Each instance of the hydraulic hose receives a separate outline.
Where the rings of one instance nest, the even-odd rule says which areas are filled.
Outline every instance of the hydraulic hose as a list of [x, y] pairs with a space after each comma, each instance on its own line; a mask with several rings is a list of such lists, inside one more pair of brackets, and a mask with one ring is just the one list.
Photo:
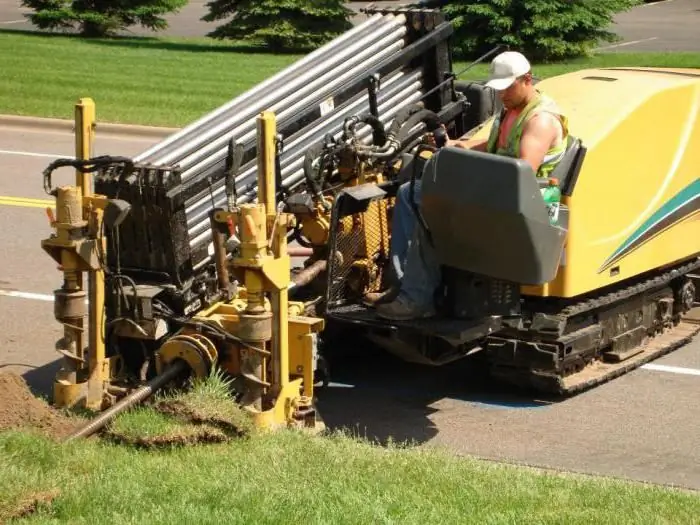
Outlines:
[[[323, 170], [325, 169], [324, 162], [325, 155], [323, 149], [323, 144], [317, 143], [308, 149], [304, 157], [303, 169], [305, 178], [313, 194], [317, 198], [321, 198], [322, 194], [322, 190]], [[318, 176], [317, 178], [314, 174], [313, 163], [315, 158], [319, 156], [320, 154]]]
[[368, 113], [361, 116], [354, 116], [347, 119], [346, 126], [346, 131], [350, 134], [354, 134], [356, 126], [361, 123], [369, 125], [373, 131], [373, 144], [376, 146], [383, 146], [387, 140], [387, 135], [383, 124], [378, 117]]
[[411, 175], [409, 189], [409, 203], [416, 217], [417, 217], [421, 227], [425, 232], [429, 242], [433, 244], [432, 236], [429, 228], [415, 200], [415, 184], [417, 176], [420, 154], [424, 151], [434, 151], [434, 147], [424, 144], [419, 146], [415, 153]]
[[420, 123], [426, 124], [428, 131], [432, 132], [440, 128], [441, 124], [439, 116], [432, 111], [425, 109], [421, 109], [421, 110], [411, 115], [401, 126], [396, 137], [398, 142], [402, 143], [407, 139], [408, 135], [413, 128]]
[[402, 109], [396, 114], [395, 118], [390, 126], [388, 131], [388, 135], [393, 137], [397, 137], [400, 129], [405, 121], [412, 115], [424, 109], [422, 104], [415, 104]]

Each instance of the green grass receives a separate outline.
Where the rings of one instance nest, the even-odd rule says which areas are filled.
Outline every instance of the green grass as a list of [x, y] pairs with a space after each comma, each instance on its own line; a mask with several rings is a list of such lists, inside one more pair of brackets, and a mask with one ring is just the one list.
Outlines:
[[215, 369], [205, 380], [195, 381], [190, 389], [172, 394], [158, 395], [146, 406], [137, 407], [121, 415], [110, 425], [107, 435], [115, 441], [147, 447], [157, 447], [205, 442], [223, 442], [235, 437], [247, 436], [255, 432], [250, 419], [236, 403], [230, 393], [230, 383], [219, 370]]
[[81, 96], [95, 99], [98, 121], [164, 126], [183, 126], [212, 110], [298, 59], [296, 55], [273, 55], [248, 49], [243, 53], [239, 47], [208, 40], [181, 40], [137, 38], [86, 40], [68, 36], [0, 32], [0, 62], [2, 66], [3, 87], [0, 91], [0, 113], [73, 119], [73, 105]]
[[206, 523], [461, 523], [567, 523], [624, 524], [693, 523], [700, 514], [700, 496], [690, 493], [617, 481], [547, 473], [453, 457], [436, 450], [390, 447], [386, 450], [339, 434], [322, 438], [286, 431], [271, 435], [259, 435], [229, 443], [148, 451], [100, 441], [85, 441], [59, 445], [37, 436], [13, 432], [0, 434], [0, 522], [37, 499], [51, 501], [38, 505], [26, 523], [167, 523], [171, 524]]
[[539, 471], [460, 457], [434, 448], [413, 448], [392, 443], [383, 448], [338, 431], [321, 437], [288, 430], [270, 434], [249, 429], [239, 436], [229, 426], [239, 415], [222, 375], [216, 372], [181, 394], [163, 394], [147, 406], [134, 407], [113, 420], [104, 439], [91, 439], [60, 444], [32, 431], [0, 432], [0, 524], [20, 515], [26, 523], [170, 523], [418, 523], [591, 523], [600, 524], [691, 523], [700, 513], [700, 494], [609, 479]]
[[[177, 127], [186, 125], [257, 84], [298, 59], [300, 55], [274, 55], [248, 47], [206, 39], [134, 38], [85, 40], [70, 36], [0, 31], [0, 52], [4, 87], [0, 92], [0, 112], [7, 114], [50, 117], [72, 119], [73, 106], [78, 98], [88, 96], [95, 99], [99, 121]], [[535, 67], [535, 74], [542, 78], [585, 67], [638, 66], [700, 67], [700, 53], [643, 53], [639, 54], [604, 54], [563, 64], [550, 64]], [[487, 73], [487, 65], [479, 65], [460, 77], [466, 79], [483, 78]], [[466, 64], [457, 63], [454, 71], [461, 71]]]

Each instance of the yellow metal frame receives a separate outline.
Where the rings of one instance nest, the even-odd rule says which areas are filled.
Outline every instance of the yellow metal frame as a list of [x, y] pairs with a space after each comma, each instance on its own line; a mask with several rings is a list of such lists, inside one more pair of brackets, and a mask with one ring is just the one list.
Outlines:
[[[51, 220], [55, 233], [41, 242], [41, 246], [59, 265], [63, 272], [64, 282], [63, 287], [56, 291], [55, 315], [64, 325], [64, 336], [59, 345], [65, 361], [54, 382], [54, 403], [59, 406], [82, 406], [96, 410], [103, 408], [105, 384], [109, 377], [109, 360], [105, 357], [103, 308], [104, 304], [104, 275], [99, 254], [105, 253], [106, 243], [101, 233], [104, 208], [107, 202], [106, 197], [93, 195], [91, 174], [76, 170], [75, 185], [62, 186], [53, 191], [56, 197], [56, 217]], [[75, 106], [75, 147], [77, 159], [86, 160], [92, 156], [95, 127], [95, 104], [91, 98], [81, 98]], [[87, 324], [80, 302], [85, 300], [84, 273], [87, 273], [87, 297], [88, 301]]]
[[[294, 227], [294, 216], [276, 209], [275, 166], [276, 121], [273, 112], [262, 112], [257, 119], [258, 139], [258, 203], [242, 204], [235, 210], [217, 210], [213, 215], [213, 223], [239, 229], [240, 253], [230, 261], [230, 270], [243, 281], [234, 298], [216, 303], [193, 316], [193, 320], [214, 323], [241, 340], [240, 348], [220, 348], [215, 357], [220, 367], [229, 371], [238, 371], [248, 382], [250, 389], [244, 397], [242, 404], [260, 430], [292, 426], [321, 431], [323, 424], [312, 409], [314, 392], [315, 335], [324, 329], [324, 319], [303, 316], [304, 304], [288, 301], [291, 261], [287, 251], [287, 229]], [[199, 333], [197, 341], [193, 340], [195, 329], [184, 329], [164, 344], [157, 354], [157, 367], [160, 372], [176, 358], [187, 360], [195, 376], [204, 376], [208, 370], [203, 361], [213, 361], [211, 348], [215, 346]], [[225, 279], [220, 279], [220, 286], [226, 287]], [[228, 272], [228, 268], [219, 267], [219, 271]]]
[[[238, 227], [241, 242], [239, 254], [231, 261], [217, 259], [220, 286], [227, 287], [229, 269], [237, 276], [242, 275], [242, 285], [234, 296], [198, 313], [193, 319], [216, 324], [234, 336], [235, 344], [214, 342], [205, 334], [188, 327], [168, 338], [156, 353], [156, 366], [159, 372], [176, 360], [186, 361], [194, 377], [204, 377], [216, 361], [223, 368], [242, 374], [249, 383], [242, 403], [258, 427], [270, 429], [285, 426], [297, 426], [319, 430], [324, 427], [313, 410], [313, 384], [315, 337], [324, 327], [324, 320], [303, 316], [304, 304], [288, 301], [291, 261], [287, 251], [287, 230], [294, 225], [294, 216], [276, 209], [275, 168], [276, 121], [273, 113], [265, 112], [258, 117], [258, 175], [259, 203], [245, 204], [232, 211], [218, 210], [213, 216], [212, 227], [223, 225]], [[55, 292], [55, 317], [64, 325], [64, 336], [58, 346], [65, 360], [54, 381], [54, 404], [61, 407], [81, 406], [100, 411], [115, 401], [110, 394], [111, 364], [120, 357], [106, 358], [104, 306], [104, 259], [107, 243], [102, 233], [103, 214], [109, 199], [93, 193], [91, 174], [76, 170], [75, 184], [57, 187], [52, 193], [56, 198], [56, 216], [50, 219], [55, 232], [41, 242], [42, 248], [60, 265], [64, 280], [63, 286]], [[86, 160], [92, 158], [95, 124], [95, 104], [86, 97], [75, 105], [76, 158]], [[87, 273], [87, 293], [84, 282]]]

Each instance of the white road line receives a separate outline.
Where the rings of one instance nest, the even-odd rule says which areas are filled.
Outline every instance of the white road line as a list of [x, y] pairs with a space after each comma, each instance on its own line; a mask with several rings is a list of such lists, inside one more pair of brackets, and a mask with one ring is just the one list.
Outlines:
[[43, 153], [27, 152], [22, 151], [4, 150], [0, 150], [0, 154], [15, 155], [29, 156], [33, 157], [54, 158], [75, 158], [70, 155], [64, 155]]
[[643, 7], [648, 7], [657, 5], [667, 3], [673, 2], [675, 0], [660, 0], [656, 2], [646, 3], [636, 7], [640, 8]]
[[0, 289], [0, 296], [14, 297], [18, 298], [38, 300], [47, 301], [54, 301], [54, 295], [27, 292], [23, 292], [12, 290], [8, 290]]
[[650, 363], [642, 366], [641, 368], [649, 370], [665, 372], [688, 375], [700, 376], [700, 369], [696, 369], [683, 367], [670, 366], [666, 365], [654, 364]]
[[[700, 376], [700, 369], [664, 365], [649, 363], [642, 366], [641, 369], [695, 376]], [[0, 296], [12, 297], [50, 302], [54, 301], [54, 296], [49, 294], [45, 294], [26, 292], [11, 290], [0, 289]], [[354, 388], [354, 385], [339, 383], [331, 383], [331, 386], [338, 388]]]
[[652, 37], [644, 39], [638, 40], [625, 42], [617, 44], [601, 47], [594, 49], [594, 51], [600, 51], [610, 49], [632, 45], [644, 42], [652, 41], [658, 39], [658, 37]]
[[4, 21], [0, 22], [0, 24], [13, 24], [29, 22], [29, 20], [23, 19], [21, 20], [16, 20]]
[[[54, 295], [50, 294], [44, 294], [28, 292], [23, 292], [14, 290], [10, 290], [0, 289], [0, 296], [10, 297], [33, 300], [38, 300], [48, 302], [54, 302]], [[85, 303], [86, 304], [90, 303], [86, 298]]]

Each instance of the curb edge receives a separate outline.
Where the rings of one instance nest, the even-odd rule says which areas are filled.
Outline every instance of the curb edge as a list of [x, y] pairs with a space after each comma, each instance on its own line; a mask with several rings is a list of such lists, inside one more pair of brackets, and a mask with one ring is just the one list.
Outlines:
[[[15, 115], [0, 115], [0, 126], [8, 127], [38, 129], [51, 129], [73, 133], [74, 123], [72, 120], [68, 120], [53, 118], [32, 117]], [[101, 134], [122, 135], [149, 138], [164, 138], [180, 130], [180, 128], [152, 127], [147, 126], [104, 123], [98, 121], [96, 124], [96, 134]]]

